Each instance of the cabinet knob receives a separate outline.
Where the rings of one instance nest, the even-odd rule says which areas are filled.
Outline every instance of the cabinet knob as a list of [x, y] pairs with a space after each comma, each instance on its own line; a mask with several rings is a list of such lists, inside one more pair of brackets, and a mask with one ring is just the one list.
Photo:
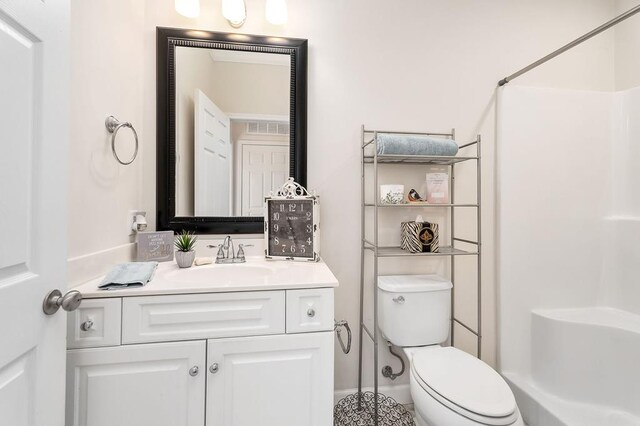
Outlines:
[[189, 370], [189, 374], [194, 377], [198, 375], [199, 371], [199, 367], [198, 366], [194, 366]]
[[307, 311], [307, 316], [311, 318], [315, 317], [316, 312], [315, 311], [313, 308], [309, 308]]
[[209, 367], [209, 371], [213, 374], [217, 373], [219, 371], [219, 367], [218, 363], [214, 363]]
[[87, 320], [83, 322], [80, 326], [81, 330], [84, 331], [88, 331], [93, 328], [94, 323], [92, 319], [87, 319]]

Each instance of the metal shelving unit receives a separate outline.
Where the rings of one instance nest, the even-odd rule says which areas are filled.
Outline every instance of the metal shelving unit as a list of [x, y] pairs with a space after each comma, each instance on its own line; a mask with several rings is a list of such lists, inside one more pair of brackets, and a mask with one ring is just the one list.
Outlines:
[[[359, 369], [358, 392], [362, 396], [363, 370], [363, 338], [365, 334], [372, 340], [374, 349], [374, 386], [375, 400], [378, 400], [379, 387], [378, 322], [378, 305], [377, 286], [379, 258], [410, 257], [423, 258], [447, 256], [451, 258], [449, 276], [455, 288], [455, 260], [457, 256], [477, 256], [477, 330], [459, 320], [455, 314], [455, 292], [452, 290], [451, 305], [451, 317], [450, 342], [453, 346], [455, 339], [455, 324], [459, 325], [475, 336], [477, 340], [477, 357], [481, 358], [482, 333], [481, 300], [481, 135], [474, 141], [460, 146], [459, 149], [475, 146], [476, 156], [424, 156], [378, 155], [376, 145], [377, 135], [386, 133], [413, 135], [436, 136], [455, 139], [455, 128], [449, 133], [428, 133], [368, 130], [362, 125], [361, 134], [361, 253], [359, 355]], [[450, 227], [450, 241], [449, 246], [440, 247], [437, 253], [411, 253], [400, 248], [379, 245], [379, 236], [378, 217], [380, 209], [403, 209], [406, 208], [433, 209], [449, 209]], [[386, 164], [448, 166], [450, 181], [450, 204], [409, 204], [385, 205], [378, 202], [379, 186], [378, 182], [380, 165]], [[455, 199], [455, 164], [475, 160], [477, 172], [476, 178], [477, 184], [475, 203], [456, 204]], [[477, 213], [477, 241], [455, 237], [455, 211], [459, 208], [475, 208]], [[373, 269], [373, 330], [368, 329], [364, 321], [365, 264], [367, 260], [366, 252], [372, 253]], [[373, 167], [373, 178], [374, 198], [373, 202], [366, 202], [366, 167]], [[373, 210], [373, 241], [366, 238], [366, 215], [367, 209]], [[378, 426], [378, 404], [374, 404], [374, 425]], [[456, 247], [458, 242], [475, 248], [467, 251]], [[367, 155], [367, 146], [371, 152]]]

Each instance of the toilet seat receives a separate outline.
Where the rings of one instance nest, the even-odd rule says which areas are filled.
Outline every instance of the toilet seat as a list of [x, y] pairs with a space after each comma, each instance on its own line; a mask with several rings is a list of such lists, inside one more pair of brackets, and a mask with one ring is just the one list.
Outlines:
[[412, 377], [429, 396], [448, 408], [465, 417], [476, 422], [489, 425], [501, 426], [513, 424], [519, 418], [515, 399], [508, 385], [498, 373], [482, 361], [464, 352], [452, 347], [441, 347], [435, 346], [413, 351], [411, 366]]

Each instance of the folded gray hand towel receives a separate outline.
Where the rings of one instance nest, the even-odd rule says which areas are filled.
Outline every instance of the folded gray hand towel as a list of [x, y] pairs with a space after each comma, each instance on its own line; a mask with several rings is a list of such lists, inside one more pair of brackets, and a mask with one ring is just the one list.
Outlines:
[[135, 287], [140, 287], [145, 285], [152, 279], [159, 262], [135, 262], [133, 263], [127, 263], [116, 265], [106, 276], [98, 288], [106, 290], [110, 290], [122, 288]]
[[377, 151], [378, 155], [413, 155], [436, 156], [455, 156], [458, 151], [458, 145], [454, 140], [421, 135], [387, 134], [379, 134], [377, 137]]

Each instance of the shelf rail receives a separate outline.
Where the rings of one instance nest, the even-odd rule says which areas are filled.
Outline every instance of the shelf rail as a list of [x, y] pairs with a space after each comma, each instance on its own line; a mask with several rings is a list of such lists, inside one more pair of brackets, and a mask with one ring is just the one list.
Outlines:
[[[450, 345], [455, 345], [455, 324], [457, 324], [477, 338], [476, 352], [479, 359], [482, 354], [482, 295], [481, 263], [482, 259], [481, 242], [481, 135], [474, 141], [459, 146], [459, 150], [473, 146], [476, 148], [476, 156], [435, 157], [431, 156], [413, 156], [379, 155], [375, 146], [372, 154], [367, 154], [367, 148], [376, 141], [379, 134], [387, 133], [409, 135], [439, 136], [455, 139], [455, 128], [448, 133], [438, 132], [420, 132], [368, 130], [363, 124], [361, 132], [361, 249], [359, 333], [358, 396], [358, 409], [362, 409], [363, 369], [363, 336], [368, 336], [373, 344], [374, 395], [377, 402], [379, 391], [379, 363], [378, 342], [379, 338], [378, 315], [378, 299], [377, 284], [380, 258], [409, 256], [422, 257], [450, 256], [450, 278], [454, 286], [451, 297]], [[439, 208], [449, 208], [451, 246], [442, 246], [437, 253], [409, 253], [397, 247], [379, 246], [379, 209], [384, 207]], [[445, 165], [450, 168], [450, 204], [434, 205], [420, 204], [382, 205], [377, 202], [379, 164], [402, 164]], [[459, 256], [476, 256], [477, 264], [477, 330], [458, 319], [455, 314], [455, 259]], [[476, 160], [476, 203], [455, 204], [455, 164], [470, 160]], [[458, 207], [476, 208], [477, 226], [476, 241], [455, 236], [455, 212]], [[367, 251], [373, 254], [373, 330], [368, 329], [364, 319], [365, 265]], [[366, 168], [369, 164], [373, 166], [374, 202], [366, 202]], [[366, 208], [373, 208], [373, 241], [366, 236]], [[456, 242], [473, 245], [476, 250], [468, 251], [456, 247]], [[378, 404], [376, 402], [373, 414], [374, 426], [378, 426], [379, 422]]]

